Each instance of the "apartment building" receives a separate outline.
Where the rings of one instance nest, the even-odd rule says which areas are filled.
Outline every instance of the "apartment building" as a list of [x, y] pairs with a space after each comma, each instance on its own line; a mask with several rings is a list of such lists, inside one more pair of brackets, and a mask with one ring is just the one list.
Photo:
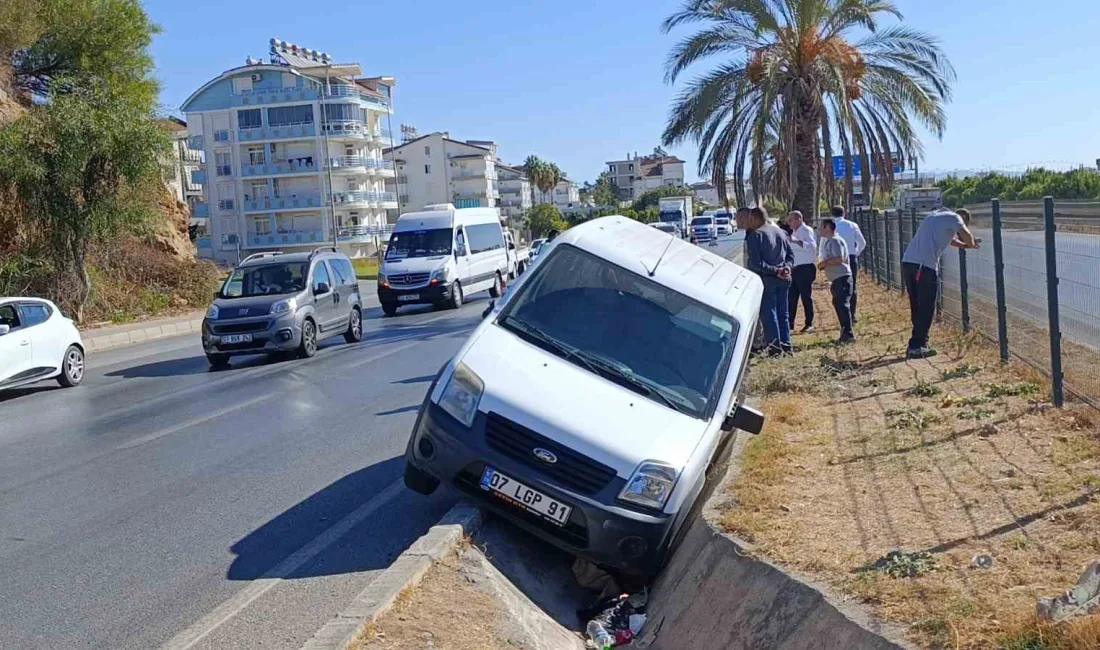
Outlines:
[[500, 195], [500, 208], [502, 215], [510, 219], [521, 219], [532, 206], [532, 186], [524, 169], [497, 163], [498, 187]]
[[203, 187], [203, 200], [195, 204], [193, 215], [209, 219], [208, 234], [214, 260], [233, 263], [239, 255], [258, 250], [299, 251], [334, 243], [353, 257], [373, 253], [384, 230], [386, 210], [397, 207], [396, 195], [385, 191], [385, 181], [395, 176], [393, 161], [383, 159], [383, 148], [393, 145], [388, 126], [395, 80], [391, 77], [364, 77], [359, 63], [335, 63], [329, 55], [272, 38], [269, 62], [247, 59], [244, 66], [228, 70], [202, 85], [183, 104], [191, 148], [202, 152], [205, 162], [191, 177]]
[[[497, 171], [496, 166], [497, 146], [494, 142], [481, 140], [463, 141], [452, 139], [448, 132], [435, 132], [411, 140], [393, 148], [391, 153], [397, 169], [396, 185], [392, 188], [398, 199], [398, 213], [420, 210], [426, 205], [451, 203], [458, 207], [497, 207], [500, 196], [497, 186]], [[389, 149], [386, 157], [392, 157]]]
[[646, 156], [638, 156], [637, 152], [625, 159], [607, 162], [610, 181], [617, 189], [619, 198], [623, 200], [635, 200], [646, 191], [666, 186], [684, 187], [684, 161], [657, 149], [653, 154]]
[[193, 209], [194, 204], [203, 202], [203, 187], [192, 180], [192, 174], [200, 169], [202, 164], [202, 151], [191, 148], [186, 122], [173, 116], [160, 120], [161, 126], [169, 133], [173, 140], [170, 156], [170, 160], [173, 170], [172, 177], [166, 182], [176, 200], [186, 204]]
[[556, 186], [543, 193], [537, 186], [532, 185], [531, 189], [532, 195], [532, 204], [537, 205], [549, 203], [562, 210], [578, 207], [580, 203], [579, 186], [569, 178], [563, 178]]

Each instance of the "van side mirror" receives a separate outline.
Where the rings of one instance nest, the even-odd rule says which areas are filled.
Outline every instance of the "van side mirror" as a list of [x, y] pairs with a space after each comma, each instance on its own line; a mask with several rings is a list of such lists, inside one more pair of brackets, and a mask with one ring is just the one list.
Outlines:
[[0, 336], [8, 334], [10, 331], [10, 325], [6, 324], [0, 324]]
[[736, 429], [753, 434], [758, 434], [762, 431], [765, 420], [764, 414], [757, 410], [747, 405], [741, 404], [736, 407], [725, 419], [721, 427], [723, 431], [731, 431]]
[[314, 290], [314, 295], [321, 295], [330, 292], [330, 286], [326, 283], [322, 282], [315, 285]]
[[495, 307], [495, 300], [491, 300], [487, 308], [483, 311], [481, 315], [483, 319], [487, 317], [491, 314]]

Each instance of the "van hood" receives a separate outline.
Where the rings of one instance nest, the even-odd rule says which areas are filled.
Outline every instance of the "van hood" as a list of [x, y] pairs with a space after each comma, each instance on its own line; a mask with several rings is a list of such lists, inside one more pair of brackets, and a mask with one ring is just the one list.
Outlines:
[[707, 422], [688, 416], [649, 399], [527, 342], [497, 325], [487, 327], [462, 358], [462, 362], [481, 378], [485, 388], [478, 410], [497, 413], [615, 469], [619, 476], [628, 479], [640, 462], [647, 460], [662, 461], [680, 470], [684, 467], [706, 429]]
[[414, 273], [431, 272], [436, 270], [445, 266], [451, 255], [438, 255], [440, 256], [422, 257], [414, 257], [392, 260], [384, 260], [382, 268], [382, 273], [386, 275], [395, 275], [403, 273]]
[[301, 292], [292, 292], [284, 294], [277, 294], [232, 298], [218, 298], [212, 303], [219, 308], [219, 315], [218, 320], [259, 317], [268, 315], [272, 304], [281, 300], [296, 296]]

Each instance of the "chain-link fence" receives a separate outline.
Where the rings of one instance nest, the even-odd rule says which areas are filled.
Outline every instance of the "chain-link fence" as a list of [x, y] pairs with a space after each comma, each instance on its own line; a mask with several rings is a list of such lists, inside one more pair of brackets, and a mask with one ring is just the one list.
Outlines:
[[[948, 249], [941, 262], [939, 316], [953, 320], [967, 332], [975, 330], [999, 344], [1003, 361], [1013, 354], [1052, 378], [1054, 402], [1061, 405], [1065, 391], [1100, 409], [1100, 202], [1054, 201], [1048, 198], [1043, 201], [968, 206], [972, 214], [971, 231], [983, 241], [979, 250]], [[855, 215], [868, 242], [863, 258], [872, 277], [886, 286], [902, 290], [901, 257], [924, 217], [914, 211], [861, 209]]]

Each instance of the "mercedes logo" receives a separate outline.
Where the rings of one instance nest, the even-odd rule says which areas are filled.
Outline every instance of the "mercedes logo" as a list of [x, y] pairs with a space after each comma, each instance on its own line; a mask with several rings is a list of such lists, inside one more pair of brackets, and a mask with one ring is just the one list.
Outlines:
[[541, 448], [536, 448], [532, 450], [535, 457], [544, 462], [550, 464], [555, 464], [558, 460], [557, 456], [551, 451]]
[[412, 278], [410, 275], [406, 275], [403, 279], [404, 284], [411, 284], [412, 282]]

